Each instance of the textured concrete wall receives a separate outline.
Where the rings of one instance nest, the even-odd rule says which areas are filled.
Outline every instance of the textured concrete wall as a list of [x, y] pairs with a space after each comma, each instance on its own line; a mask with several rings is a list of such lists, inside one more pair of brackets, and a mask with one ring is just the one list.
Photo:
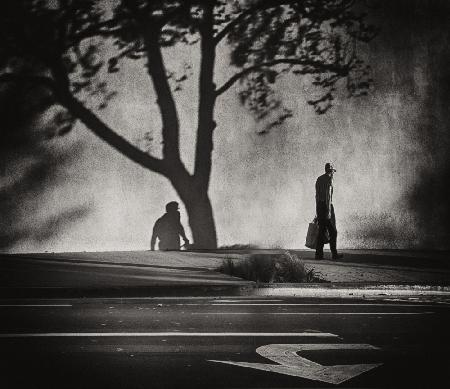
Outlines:
[[[218, 143], [218, 153], [231, 155], [232, 160], [226, 160], [227, 184], [216, 198], [217, 208], [224, 200], [230, 209], [239, 209], [235, 214], [218, 214], [219, 225], [237, 242], [241, 236], [249, 236], [256, 242], [295, 246], [302, 242], [308, 221], [314, 216], [314, 180], [322, 171], [324, 162], [330, 160], [336, 164], [335, 197], [340, 244], [347, 247], [394, 248], [449, 248], [449, 209], [448, 198], [450, 122], [449, 111], [449, 30], [447, 19], [450, 3], [443, 1], [396, 1], [382, 2], [372, 12], [372, 19], [380, 28], [380, 35], [370, 45], [367, 57], [374, 70], [375, 88], [369, 97], [355, 100], [339, 99], [331, 112], [324, 116], [315, 116], [300, 96], [307, 87], [288, 80], [280, 88], [296, 113], [295, 119], [283, 128], [261, 138], [244, 128], [245, 114], [236, 109], [221, 123], [234, 123], [233, 127], [242, 128], [244, 133], [226, 134]], [[240, 217], [246, 222], [240, 229], [233, 221]], [[223, 178], [216, 174], [213, 194]], [[245, 169], [236, 169], [245, 162]]]
[[[261, 128], [239, 104], [233, 91], [220, 99], [216, 111], [218, 127], [215, 133], [214, 163], [210, 191], [215, 213], [220, 244], [255, 243], [263, 246], [303, 247], [307, 225], [314, 215], [314, 183], [327, 160], [333, 162], [338, 170], [335, 179], [335, 200], [340, 246], [378, 248], [449, 248], [450, 215], [448, 182], [450, 178], [449, 135], [450, 36], [447, 23], [450, 7], [448, 1], [381, 1], [379, 7], [371, 11], [371, 18], [381, 29], [380, 35], [371, 43], [366, 55], [374, 70], [375, 88], [368, 97], [349, 100], [342, 93], [331, 112], [318, 117], [304, 101], [309, 89], [308, 83], [290, 77], [283, 80], [276, 86], [296, 115], [281, 127], [263, 135], [256, 134]], [[66, 183], [59, 188], [53, 188], [49, 198], [61, 208], [82, 198], [92, 211], [82, 220], [45, 241], [26, 241], [14, 247], [15, 251], [44, 250], [53, 251], [127, 249], [148, 248], [151, 225], [163, 211], [165, 203], [177, 197], [166, 180], [133, 164], [98, 140], [81, 125], [65, 139], [70, 143], [82, 141], [85, 145], [79, 160], [66, 170]], [[158, 115], [150, 85], [141, 64], [134, 63], [113, 80], [120, 94], [103, 115], [106, 121], [135, 143], [141, 142], [143, 133], [148, 130], [154, 134], [153, 151], [159, 153]], [[195, 125], [196, 76], [194, 74], [177, 96], [182, 124], [183, 153], [188, 166], [192, 165], [193, 129]], [[176, 67], [182, 59], [193, 63], [195, 72], [198, 59], [194, 51], [166, 53], [169, 64]], [[228, 63], [225, 56], [219, 59], [217, 77], [224, 78]], [[186, 216], [182, 211], [182, 220], [187, 227]]]

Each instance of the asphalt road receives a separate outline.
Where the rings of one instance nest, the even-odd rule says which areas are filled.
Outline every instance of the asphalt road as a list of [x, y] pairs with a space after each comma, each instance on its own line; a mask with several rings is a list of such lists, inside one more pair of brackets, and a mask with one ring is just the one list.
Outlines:
[[219, 298], [148, 298], [0, 300], [0, 352], [2, 361], [0, 379], [2, 388], [268, 388], [349, 387], [356, 388], [428, 388], [442, 386], [450, 379], [448, 348], [449, 342], [450, 304], [415, 300], [376, 300], [223, 297]]

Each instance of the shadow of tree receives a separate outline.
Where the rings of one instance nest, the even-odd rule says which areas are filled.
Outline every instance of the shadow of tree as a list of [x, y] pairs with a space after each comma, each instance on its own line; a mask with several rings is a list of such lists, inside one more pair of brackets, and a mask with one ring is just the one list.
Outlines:
[[[87, 204], [63, 206], [54, 196], [53, 190], [67, 183], [68, 168], [82, 152], [82, 143], [75, 143], [69, 147], [57, 147], [57, 137], [67, 133], [71, 128], [71, 121], [63, 111], [52, 104], [50, 95], [44, 90], [30, 87], [26, 85], [4, 84], [0, 86], [0, 116], [2, 124], [0, 128], [0, 250], [12, 249], [19, 243], [25, 241], [44, 242], [87, 215], [91, 209]], [[54, 205], [43, 208], [53, 198]]]

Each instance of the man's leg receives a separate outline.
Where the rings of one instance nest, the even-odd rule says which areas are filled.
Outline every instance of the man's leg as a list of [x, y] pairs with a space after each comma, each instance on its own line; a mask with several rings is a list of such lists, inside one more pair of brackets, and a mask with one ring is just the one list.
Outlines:
[[315, 255], [316, 259], [323, 259], [323, 253], [324, 239], [326, 228], [326, 220], [327, 210], [325, 202], [316, 202], [316, 214], [319, 227], [318, 237], [316, 245], [316, 251]]
[[330, 249], [332, 253], [332, 259], [338, 259], [343, 258], [343, 254], [338, 254], [337, 247], [337, 236], [336, 221], [335, 217], [334, 208], [335, 207], [331, 206], [331, 221], [330, 219], [328, 225], [328, 229], [330, 236]]
[[337, 231], [335, 225], [332, 220], [328, 220], [327, 224], [327, 228], [330, 238], [330, 249], [333, 257], [337, 256], [338, 255], [337, 250]]
[[323, 254], [324, 238], [326, 227], [326, 225], [324, 221], [319, 221], [319, 230], [317, 242], [316, 247], [315, 258], [318, 259], [323, 259]]

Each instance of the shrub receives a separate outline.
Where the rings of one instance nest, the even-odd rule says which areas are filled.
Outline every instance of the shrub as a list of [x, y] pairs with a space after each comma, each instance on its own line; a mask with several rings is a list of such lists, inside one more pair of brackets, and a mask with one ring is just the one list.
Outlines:
[[295, 254], [286, 251], [281, 254], [265, 254], [263, 253], [253, 254], [244, 259], [235, 260], [228, 258], [224, 260], [218, 271], [233, 276], [256, 282], [279, 283], [324, 282], [313, 268], [308, 269], [299, 257]]

